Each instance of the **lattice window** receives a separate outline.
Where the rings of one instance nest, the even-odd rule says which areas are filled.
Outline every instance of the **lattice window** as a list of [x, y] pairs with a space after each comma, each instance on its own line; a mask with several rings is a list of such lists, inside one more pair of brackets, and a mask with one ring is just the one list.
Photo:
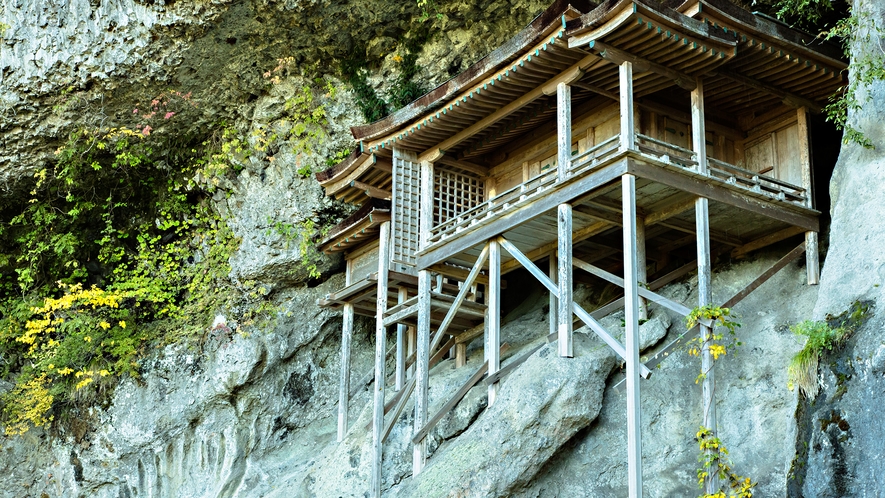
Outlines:
[[476, 206], [484, 201], [484, 182], [476, 174], [459, 172], [437, 166], [434, 177], [434, 227]]
[[416, 262], [415, 254], [419, 246], [420, 174], [420, 165], [412, 153], [396, 150], [393, 158], [392, 227], [392, 269], [403, 272], [413, 273]]

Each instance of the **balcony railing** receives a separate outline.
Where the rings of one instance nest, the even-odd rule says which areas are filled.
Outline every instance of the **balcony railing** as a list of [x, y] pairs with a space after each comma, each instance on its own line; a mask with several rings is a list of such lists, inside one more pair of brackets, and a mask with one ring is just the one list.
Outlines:
[[[572, 157], [565, 179], [560, 182], [557, 168], [553, 168], [459, 214], [432, 228], [428, 242], [432, 244], [438, 243], [488, 219], [530, 203], [561, 183], [577, 176], [583, 176], [606, 164], [619, 150], [620, 136], [616, 135]], [[708, 158], [707, 177], [768, 197], [802, 206], [806, 206], [806, 193], [804, 189], [780, 180], [741, 168], [716, 159]], [[696, 172], [698, 163], [694, 151], [641, 134], [636, 134], [636, 151], [655, 160]]]

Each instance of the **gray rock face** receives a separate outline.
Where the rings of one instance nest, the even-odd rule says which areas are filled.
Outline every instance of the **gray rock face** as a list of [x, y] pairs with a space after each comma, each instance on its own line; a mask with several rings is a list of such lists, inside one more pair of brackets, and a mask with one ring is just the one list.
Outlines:
[[[794, 454], [796, 394], [787, 389], [786, 367], [800, 345], [787, 327], [811, 314], [818, 288], [805, 285], [805, 269], [791, 264], [734, 308], [741, 326], [737, 332], [744, 345], [715, 363], [717, 415], [721, 439], [728, 449], [736, 471], [759, 482], [755, 496], [785, 496], [787, 485], [786, 476]], [[640, 381], [644, 497], [696, 496], [700, 494], [696, 484], [697, 444], [694, 439], [702, 418], [701, 388], [694, 382], [700, 370], [700, 359], [691, 356], [683, 348], [672, 353], [654, 372], [651, 379]], [[521, 497], [581, 497], [604, 498], [627, 495], [626, 402], [622, 384], [619, 391], [607, 387], [599, 417], [589, 429], [580, 432], [553, 457], [532, 483], [514, 495]], [[756, 260], [719, 269], [713, 276], [714, 302], [724, 301], [773, 264], [780, 254], [769, 254]], [[660, 291], [663, 295], [691, 306], [696, 300], [696, 276], [689, 281], [674, 283]], [[668, 337], [660, 343], [666, 344], [685, 330], [682, 319], [674, 316]], [[664, 311], [651, 304], [653, 319]]]
[[[885, 173], [885, 111], [880, 104], [885, 98], [885, 82], [878, 80], [870, 84], [861, 84], [856, 96], [861, 107], [849, 111], [849, 122], [873, 142], [875, 149], [865, 149], [855, 144], [843, 145], [830, 185], [832, 221], [828, 254], [822, 271], [820, 294], [814, 312], [814, 319], [824, 319], [827, 314], [836, 315], [851, 308], [856, 300], [871, 305], [869, 321], [861, 327], [843, 348], [823, 357], [819, 367], [821, 392], [813, 402], [804, 402], [799, 412], [800, 436], [797, 442], [797, 478], [791, 496], [817, 497], [856, 496], [879, 496], [885, 488], [885, 430], [880, 408], [885, 400], [885, 382], [882, 365], [885, 349], [882, 331], [885, 326], [881, 313], [885, 299], [885, 252], [882, 247], [885, 236], [885, 208], [882, 178]], [[881, 52], [877, 43], [864, 40], [873, 23], [881, 24], [885, 9], [881, 2], [853, 2], [853, 12], [861, 22], [856, 33], [858, 41], [851, 47], [853, 63], [873, 55], [881, 62]]]
[[576, 433], [591, 423], [601, 407], [604, 382], [615, 363], [614, 357], [609, 351], [592, 349], [590, 340], [580, 333], [575, 338], [576, 358], [566, 359], [557, 357], [555, 344], [545, 345], [502, 384], [497, 401], [460, 437], [433, 454], [426, 469], [415, 478], [409, 479], [396, 489], [395, 496], [507, 496], [514, 490], [528, 483], [544, 463]]
[[807, 446], [797, 444], [796, 484], [793, 495], [811, 498], [859, 497], [880, 495], [885, 486], [882, 458], [885, 453], [885, 445], [880, 408], [885, 402], [885, 375], [876, 370], [875, 355], [884, 345], [881, 332], [885, 326], [885, 321], [875, 309], [869, 311], [874, 315], [855, 334], [841, 351], [822, 356], [820, 364], [821, 391], [813, 402], [804, 402], [800, 411], [800, 441], [807, 440]]

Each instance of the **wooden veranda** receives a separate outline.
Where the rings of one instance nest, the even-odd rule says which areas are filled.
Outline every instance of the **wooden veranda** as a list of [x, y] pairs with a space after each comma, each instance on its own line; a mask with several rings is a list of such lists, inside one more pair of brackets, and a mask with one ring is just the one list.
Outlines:
[[[343, 162], [317, 176], [329, 196], [364, 206], [332, 231], [319, 247], [327, 252], [345, 252], [347, 285], [319, 303], [344, 312], [339, 439], [346, 437], [349, 396], [373, 378], [373, 493], [380, 496], [382, 443], [410, 398], [415, 399], [413, 473], [420, 473], [427, 459], [424, 440], [435, 423], [484, 377], [490, 405], [494, 404], [502, 372], [500, 325], [502, 275], [519, 267], [531, 273], [550, 293], [550, 340], [557, 342], [560, 357], [573, 356], [572, 334], [576, 322], [585, 324], [626, 361], [629, 496], [641, 496], [639, 378], [651, 376], [650, 367], [639, 362], [638, 325], [649, 301], [684, 316], [691, 307], [659, 296], [654, 290], [689, 271], [698, 270], [699, 305], [711, 304], [710, 265], [715, 254], [741, 255], [803, 233], [806, 240], [783, 261], [806, 254], [809, 284], [818, 283], [818, 212], [814, 207], [808, 119], [844, 81], [838, 48], [805, 44], [802, 34], [719, 0], [691, 0], [666, 6], [643, 0], [618, 0], [594, 7], [556, 2], [514, 38], [458, 76], [381, 121], [352, 129], [360, 147]], [[467, 343], [483, 335], [486, 364], [431, 418], [427, 398], [430, 366], [452, 350], [458, 367], [465, 363]], [[354, 314], [365, 314], [376, 319], [375, 370], [354, 385], [350, 381], [350, 341]], [[575, 269], [623, 288], [624, 298], [591, 313], [573, 301]], [[617, 309], [625, 309], [626, 343], [621, 345], [597, 320]], [[397, 325], [393, 398], [387, 400], [386, 329]], [[714, 376], [711, 370], [704, 382], [704, 425], [715, 429]], [[756, 287], [786, 264], [781, 262], [754, 282]], [[701, 322], [699, 334], [709, 337], [711, 322]], [[712, 366], [709, 351], [703, 350], [704, 370]], [[737, 302], [755, 287], [751, 286], [729, 302]], [[650, 274], [666, 275], [648, 283]]]

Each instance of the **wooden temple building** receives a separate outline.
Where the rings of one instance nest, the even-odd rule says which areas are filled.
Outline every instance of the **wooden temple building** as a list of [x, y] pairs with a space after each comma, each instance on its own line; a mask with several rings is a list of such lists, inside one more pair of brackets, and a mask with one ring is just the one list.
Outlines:
[[[571, 357], [574, 323], [586, 325], [626, 361], [629, 496], [642, 496], [639, 379], [650, 377], [649, 365], [639, 362], [638, 325], [648, 300], [685, 315], [694, 306], [671, 302], [655, 293], [647, 276], [672, 270], [671, 255], [689, 253], [697, 260], [688, 266], [699, 273], [699, 305], [711, 304], [711, 257], [725, 253], [742, 254], [803, 233], [806, 240], [785, 258], [806, 254], [808, 284], [817, 284], [819, 212], [815, 210], [808, 121], [845, 82], [840, 51], [763, 16], [751, 14], [724, 0], [685, 0], [659, 4], [649, 0], [609, 0], [597, 6], [558, 0], [522, 31], [461, 74], [384, 119], [352, 130], [359, 147], [343, 162], [316, 175], [328, 196], [363, 206], [331, 231], [319, 247], [323, 252], [345, 254], [346, 285], [318, 304], [343, 311], [338, 440], [348, 432], [348, 398], [374, 378], [372, 494], [380, 496], [382, 443], [410, 398], [415, 399], [413, 473], [420, 473], [427, 460], [424, 438], [439, 418], [484, 376], [492, 406], [502, 376], [500, 322], [502, 275], [524, 267], [550, 291], [550, 341], [558, 341], [559, 356]], [[429, 368], [446, 355], [454, 355], [457, 367], [464, 365], [468, 342], [483, 336], [486, 364], [438, 415], [428, 413]], [[572, 299], [575, 268], [623, 287], [625, 297], [603, 310], [625, 309], [626, 343], [621, 344], [599, 324], [600, 310], [588, 313]], [[351, 337], [356, 313], [376, 318], [375, 372], [355, 382], [350, 376]], [[704, 425], [715, 428], [712, 371], [704, 382]], [[396, 344], [387, 351], [386, 330], [396, 326]], [[394, 356], [394, 374], [385, 371], [388, 353]], [[778, 264], [757, 281], [757, 285], [779, 269]], [[700, 334], [709, 334], [709, 320], [701, 325]]]

